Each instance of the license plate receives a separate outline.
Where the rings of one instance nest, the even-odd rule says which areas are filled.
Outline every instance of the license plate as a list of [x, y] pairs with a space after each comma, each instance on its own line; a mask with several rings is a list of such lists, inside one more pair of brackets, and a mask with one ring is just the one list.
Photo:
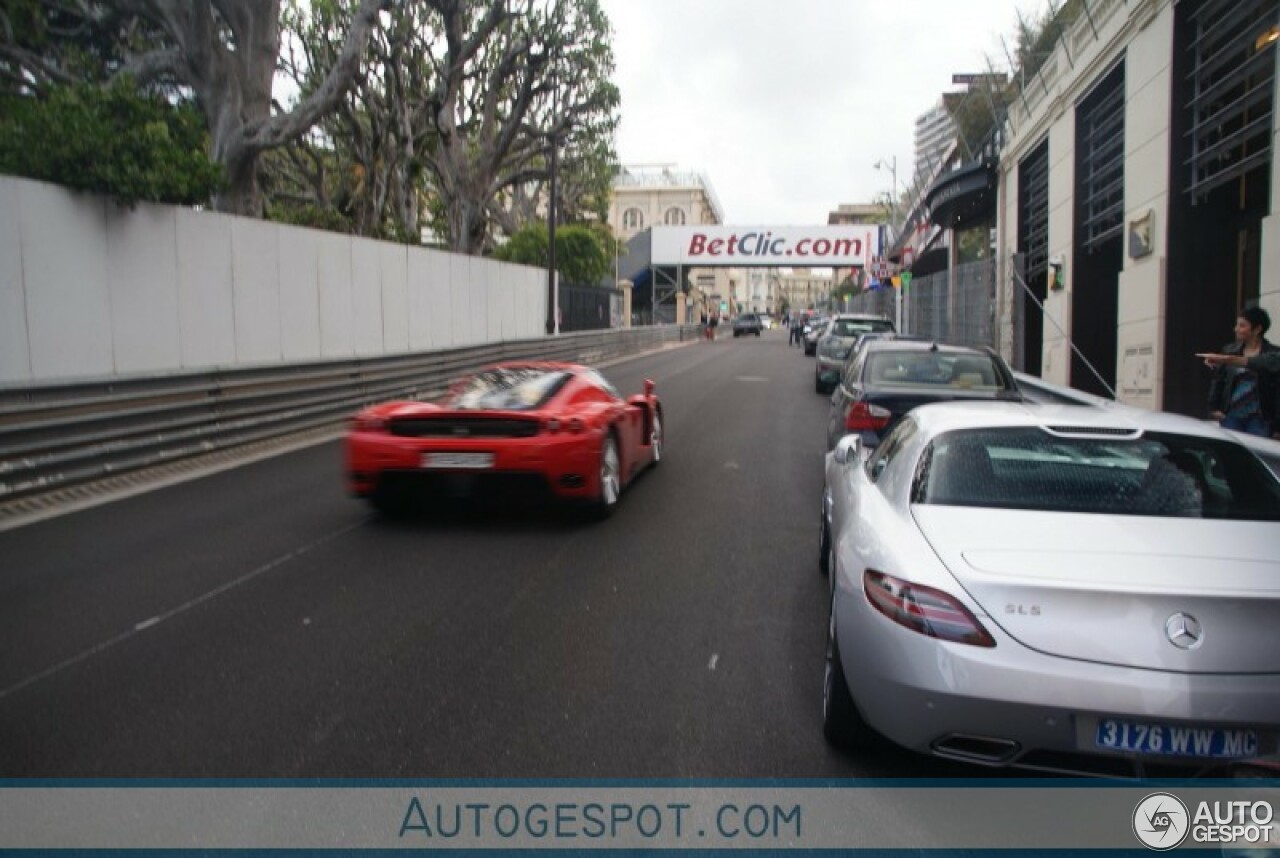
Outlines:
[[489, 469], [493, 467], [494, 457], [492, 453], [486, 452], [429, 452], [423, 455], [422, 468], [435, 469], [474, 470]]
[[1095, 734], [1095, 746], [1106, 750], [1136, 752], [1142, 754], [1210, 758], [1237, 758], [1257, 756], [1260, 750], [1257, 732], [1251, 729], [1234, 729], [1145, 723], [1114, 719], [1102, 719], [1098, 722]]

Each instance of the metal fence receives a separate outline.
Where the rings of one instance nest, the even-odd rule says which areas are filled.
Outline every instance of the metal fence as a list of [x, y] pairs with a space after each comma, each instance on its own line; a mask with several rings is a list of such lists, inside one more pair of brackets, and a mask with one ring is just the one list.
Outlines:
[[558, 287], [561, 318], [560, 327], [561, 332], [600, 330], [620, 326], [617, 307], [621, 304], [621, 290], [597, 286], [574, 285], [561, 283]]
[[[951, 271], [943, 271], [924, 277], [914, 278], [903, 294], [901, 328], [902, 332], [944, 341], [975, 346], [998, 346], [995, 322], [995, 266], [991, 259], [958, 265], [954, 273], [955, 290], [953, 296]], [[849, 300], [850, 312], [871, 313], [897, 320], [897, 289], [866, 290]]]

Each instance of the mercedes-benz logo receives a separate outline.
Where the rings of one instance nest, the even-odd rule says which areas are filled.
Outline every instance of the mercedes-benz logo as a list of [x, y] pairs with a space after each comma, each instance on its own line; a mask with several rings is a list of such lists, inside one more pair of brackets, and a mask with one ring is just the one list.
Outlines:
[[1173, 645], [1181, 649], [1188, 650], [1199, 648], [1203, 641], [1203, 628], [1196, 618], [1188, 614], [1179, 612], [1169, 617], [1165, 625], [1167, 637]]

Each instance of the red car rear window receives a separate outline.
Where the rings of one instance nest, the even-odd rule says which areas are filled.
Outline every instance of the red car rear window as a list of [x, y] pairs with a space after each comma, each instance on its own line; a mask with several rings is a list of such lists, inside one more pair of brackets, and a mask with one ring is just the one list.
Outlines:
[[570, 372], [534, 367], [506, 367], [482, 371], [469, 378], [453, 391], [445, 404], [451, 408], [461, 410], [507, 410], [512, 411], [535, 410], [544, 406], [564, 385], [572, 377]]

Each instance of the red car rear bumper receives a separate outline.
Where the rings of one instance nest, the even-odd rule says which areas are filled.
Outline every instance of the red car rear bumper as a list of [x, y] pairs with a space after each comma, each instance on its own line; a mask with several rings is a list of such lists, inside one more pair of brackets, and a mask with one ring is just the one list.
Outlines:
[[[425, 488], [442, 484], [474, 486], [479, 489], [489, 486], [500, 487], [506, 482], [526, 488], [540, 478], [552, 495], [568, 498], [595, 498], [600, 493], [600, 455], [602, 435], [594, 432], [543, 434], [529, 438], [413, 438], [393, 436], [387, 433], [355, 430], [348, 434], [345, 447], [345, 472], [349, 492], [363, 498], [377, 491], [380, 486], [393, 480], [400, 484], [419, 482]], [[485, 453], [493, 455], [491, 466], [480, 468], [439, 468], [427, 466], [427, 455], [435, 452], [452, 453]], [[504, 476], [518, 479], [504, 481]]]

